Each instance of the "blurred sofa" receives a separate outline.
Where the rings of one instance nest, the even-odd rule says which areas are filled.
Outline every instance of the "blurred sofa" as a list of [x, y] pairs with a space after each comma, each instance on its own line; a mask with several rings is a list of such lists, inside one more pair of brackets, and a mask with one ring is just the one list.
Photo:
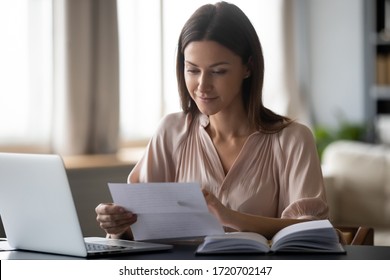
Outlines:
[[374, 245], [385, 245], [390, 246], [390, 146], [378, 145], [352, 141], [335, 141], [325, 148], [322, 158], [322, 163], [328, 201], [330, 208], [330, 217], [334, 225], [343, 226], [355, 226], [360, 225], [374, 228]]

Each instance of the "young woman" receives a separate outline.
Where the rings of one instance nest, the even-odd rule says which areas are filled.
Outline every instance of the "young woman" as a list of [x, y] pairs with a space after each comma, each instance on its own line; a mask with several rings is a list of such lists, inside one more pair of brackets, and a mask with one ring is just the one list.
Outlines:
[[[264, 61], [261, 47], [256, 31], [244, 13], [237, 6], [224, 2], [213, 5], [204, 5], [197, 10], [185, 24], [179, 37], [177, 59], [177, 79], [183, 112], [168, 115], [162, 121], [156, 133], [151, 140], [143, 157], [131, 172], [128, 179], [129, 183], [144, 182], [200, 182], [210, 211], [217, 217], [227, 230], [258, 232], [269, 238], [285, 226], [305, 220], [327, 218], [328, 210], [320, 164], [313, 136], [308, 128], [288, 118], [276, 114], [263, 106], [262, 99], [262, 91], [264, 72]], [[101, 227], [111, 238], [132, 238], [130, 225], [136, 222], [136, 214], [127, 212], [120, 205], [100, 204], [96, 209], [97, 219]]]

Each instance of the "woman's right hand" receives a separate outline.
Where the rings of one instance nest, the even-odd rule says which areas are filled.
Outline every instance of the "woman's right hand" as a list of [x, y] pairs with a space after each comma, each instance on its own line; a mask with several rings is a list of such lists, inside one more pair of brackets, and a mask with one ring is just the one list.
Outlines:
[[130, 227], [137, 219], [137, 215], [133, 213], [128, 211], [122, 207], [118, 205], [111, 203], [101, 203], [94, 209], [97, 215], [96, 219], [102, 229], [112, 238], [125, 238], [129, 239], [132, 238]]

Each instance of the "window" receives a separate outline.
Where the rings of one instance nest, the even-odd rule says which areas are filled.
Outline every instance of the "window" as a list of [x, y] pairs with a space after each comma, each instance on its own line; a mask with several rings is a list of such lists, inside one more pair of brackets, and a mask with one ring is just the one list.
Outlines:
[[120, 61], [120, 82], [121, 102], [120, 106], [121, 113], [120, 117], [121, 121], [121, 138], [130, 141], [135, 141], [149, 138], [155, 129], [156, 125], [164, 111], [161, 105], [162, 97], [162, 74], [161, 29], [160, 25], [161, 21], [160, 4], [160, 0], [136, 0], [132, 1], [122, 0], [118, 0], [118, 10]]
[[0, 132], [0, 146], [48, 146], [50, 139], [50, 125], [52, 90], [52, 12], [51, 1], [39, 0], [31, 1], [25, 0], [17, 1], [0, 1], [0, 34], [2, 34], [2, 42], [0, 46]]

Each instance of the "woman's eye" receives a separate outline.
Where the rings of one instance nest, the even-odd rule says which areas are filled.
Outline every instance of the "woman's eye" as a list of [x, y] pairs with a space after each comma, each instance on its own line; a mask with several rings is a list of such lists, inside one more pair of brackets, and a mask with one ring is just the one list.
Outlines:
[[187, 72], [193, 74], [195, 74], [199, 72], [199, 70], [195, 69], [187, 69]]
[[221, 75], [226, 73], [228, 71], [224, 69], [220, 69], [222, 70], [215, 70], [211, 72], [214, 74]]

